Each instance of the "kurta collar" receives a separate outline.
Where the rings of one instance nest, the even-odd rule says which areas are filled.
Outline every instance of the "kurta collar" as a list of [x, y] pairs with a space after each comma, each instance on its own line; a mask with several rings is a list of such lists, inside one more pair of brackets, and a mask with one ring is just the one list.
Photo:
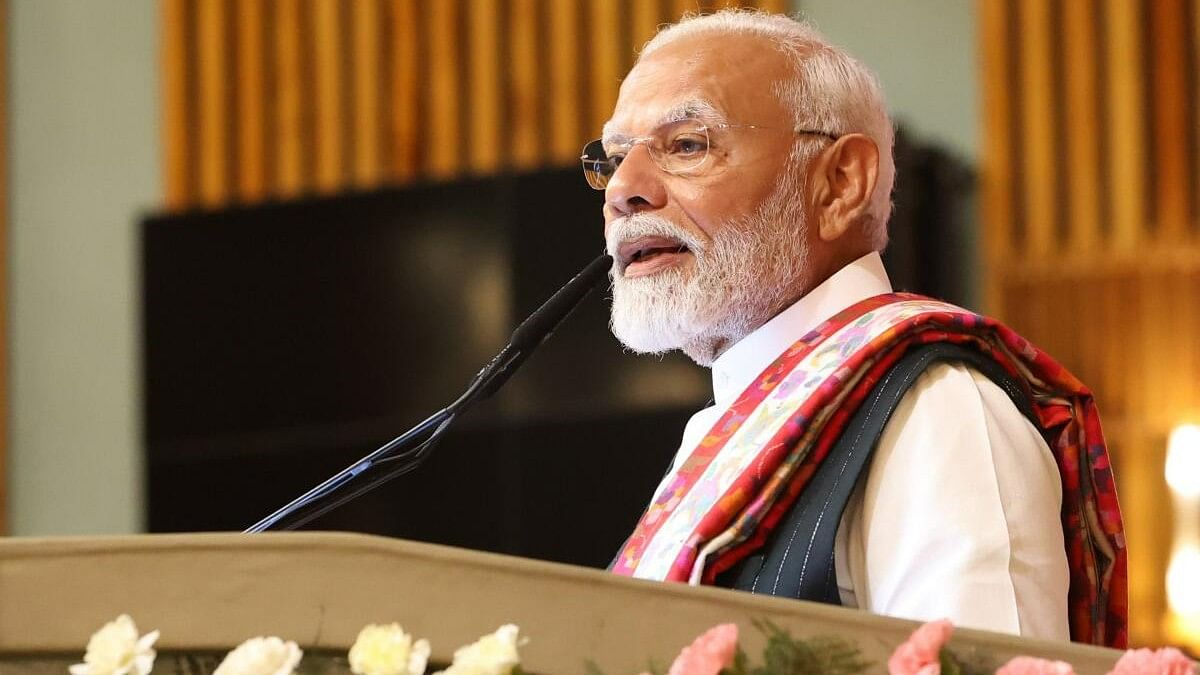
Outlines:
[[712, 363], [712, 373], [715, 404], [722, 408], [727, 407], [747, 388], [774, 359], [807, 333], [838, 312], [866, 298], [892, 292], [891, 284], [879, 254], [873, 251], [844, 267], [789, 307], [731, 347]]

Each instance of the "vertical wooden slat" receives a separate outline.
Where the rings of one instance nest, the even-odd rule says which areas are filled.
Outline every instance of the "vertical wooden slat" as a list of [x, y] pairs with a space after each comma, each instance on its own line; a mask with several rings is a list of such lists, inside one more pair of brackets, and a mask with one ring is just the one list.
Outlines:
[[1193, 185], [1190, 174], [1190, 134], [1188, 114], [1188, 48], [1186, 43], [1188, 12], [1184, 0], [1156, 0], [1148, 4], [1152, 39], [1150, 45], [1153, 63], [1153, 126], [1155, 178], [1154, 182], [1157, 232], [1162, 240], [1178, 242], [1186, 236], [1190, 221], [1189, 192]]
[[301, 67], [300, 0], [275, 0], [275, 93], [276, 171], [276, 184], [275, 189], [277, 196], [286, 198], [298, 195], [305, 189], [304, 160], [305, 143], [302, 117], [303, 87]]
[[1011, 138], [1010, 121], [1014, 108], [1010, 84], [1009, 51], [1012, 47], [1008, 38], [1009, 13], [1012, 9], [1007, 0], [983, 0], [980, 4], [980, 35], [983, 90], [983, 130], [981, 168], [982, 178], [981, 193], [984, 249], [989, 272], [985, 284], [985, 304], [990, 312], [1005, 317], [999, 283], [1003, 272], [999, 266], [1010, 259], [1014, 216], [1015, 185], [1013, 148], [1015, 139]]
[[1120, 278], [1114, 275], [1102, 279], [1098, 292], [1101, 296], [1109, 299], [1102, 314], [1101, 333], [1110, 337], [1104, 341], [1101, 367], [1104, 377], [1101, 381], [1092, 385], [1101, 392], [1106, 406], [1103, 410], [1108, 414], [1128, 418], [1129, 414], [1125, 385], [1126, 381], [1124, 370], [1127, 360], [1126, 351], [1123, 347], [1123, 340], [1114, 336], [1122, 336], [1126, 329], [1126, 321], [1123, 313], [1115, 310], [1123, 285]]
[[1109, 193], [1113, 231], [1112, 246], [1115, 250], [1130, 252], [1139, 241], [1143, 229], [1146, 177], [1143, 126], [1145, 92], [1142, 86], [1143, 70], [1140, 4], [1126, 0], [1107, 0], [1105, 6], [1107, 35], [1106, 62], [1109, 86], [1108, 97], [1108, 166], [1112, 188]]
[[1190, 84], [1192, 89], [1193, 117], [1193, 163], [1191, 168], [1193, 175], [1193, 216], [1195, 220], [1195, 224], [1192, 234], [1192, 244], [1200, 246], [1200, 0], [1191, 0], [1191, 14], [1193, 23], [1191, 33], [1192, 50], [1191, 57], [1191, 71], [1193, 78]]
[[614, 45], [619, 34], [621, 17], [619, 4], [614, 2], [591, 2], [589, 20], [591, 35], [611, 36], [610, 39], [588, 41], [589, 59], [592, 69], [589, 97], [591, 104], [590, 118], [584, 134], [589, 137], [599, 136], [601, 126], [610, 116], [616, 101], [622, 75], [621, 70], [624, 55], [620, 51], [625, 45]]
[[[1181, 403], [1180, 419], [1200, 420], [1200, 392], [1195, 385], [1195, 379], [1200, 372], [1200, 347], [1195, 339], [1177, 339], [1175, 339], [1181, 350], [1175, 363], [1177, 371], [1185, 376], [1176, 378], [1178, 383], [1177, 395]], [[1177, 303], [1181, 319], [1181, 332], [1175, 335], [1192, 336], [1200, 335], [1200, 270], [1191, 269], [1184, 274], [1178, 294], [1171, 294]]]
[[1170, 494], [1162, 479], [1165, 453], [1161, 444], [1139, 434], [1126, 434], [1121, 441], [1121, 455], [1129, 459], [1122, 462], [1118, 476], [1122, 480], [1120, 498], [1127, 539], [1131, 544], [1128, 548], [1129, 569], [1135, 572], [1129, 578], [1129, 609], [1131, 617], [1147, 617], [1140, 621], [1131, 622], [1132, 640], [1144, 639], [1159, 640], [1161, 633], [1166, 604], [1163, 589], [1167, 556], [1161, 547], [1171, 541]]
[[1097, 7], [1093, 0], [1064, 0], [1063, 9], [1064, 74], [1066, 127], [1066, 160], [1070, 170], [1070, 179], [1067, 184], [1069, 247], [1073, 252], [1086, 253], [1094, 250], [1100, 238], [1101, 218], [1101, 164], [1099, 140], [1101, 129], [1096, 109], [1099, 104], [1096, 29], [1097, 21]]
[[352, 13], [353, 87], [353, 127], [354, 150], [353, 179], [356, 187], [369, 188], [377, 185], [381, 178], [380, 152], [382, 143], [381, 124], [381, 69], [382, 49], [380, 35], [380, 6], [377, 0], [358, 0], [350, 5]]
[[194, 159], [188, 155], [188, 138], [193, 122], [191, 115], [193, 108], [188, 99], [188, 41], [194, 37], [187, 32], [189, 9], [188, 0], [162, 0], [160, 7], [160, 51], [163, 99], [163, 157], [165, 173], [165, 202], [168, 209], [182, 209], [193, 202], [192, 175], [191, 169]]
[[535, 0], [510, 0], [510, 46], [508, 76], [509, 100], [511, 116], [511, 126], [509, 155], [515, 169], [527, 169], [535, 167], [542, 161], [542, 153], [545, 142], [542, 136], [545, 130], [539, 114], [539, 99], [544, 93], [539, 82], [539, 45], [537, 28], [539, 3]]
[[238, 179], [237, 194], [243, 201], [258, 201], [266, 195], [265, 118], [265, 89], [264, 18], [265, 4], [263, 0], [238, 0], [236, 16], [237, 54], [236, 77], [238, 122], [237, 126], [238, 138], [236, 158], [238, 163]]
[[631, 24], [631, 34], [632, 46], [635, 52], [639, 52], [649, 40], [653, 38], [664, 19], [659, 0], [645, 0], [632, 3]]
[[199, 200], [204, 206], [217, 207], [225, 203], [229, 194], [228, 124], [230, 117], [230, 101], [226, 94], [227, 70], [226, 30], [228, 26], [224, 0], [197, 0], [197, 43], [199, 52], [204, 56], [199, 60], [199, 118], [198, 122], [199, 142]]
[[791, 10], [791, 3], [787, 0], [760, 0], [757, 4], [758, 7], [766, 11], [773, 13], [789, 13]]
[[418, 15], [418, 0], [391, 0], [389, 5], [392, 30], [391, 41], [391, 59], [390, 114], [392, 133], [392, 149], [389, 173], [392, 178], [402, 182], [410, 179], [418, 173], [421, 161], [418, 95], [419, 78]]
[[320, 192], [332, 192], [341, 187], [344, 176], [344, 142], [342, 105], [341, 32], [339, 10], [339, 0], [312, 0], [313, 32], [314, 45], [316, 134], [315, 139], [315, 185]]
[[1050, 4], [1044, 0], [1021, 0], [1018, 11], [1021, 39], [1022, 133], [1023, 184], [1025, 196], [1026, 230], [1025, 253], [1044, 259], [1053, 250], [1056, 212], [1056, 147], [1053, 69], [1051, 65], [1053, 57]]
[[1196, 388], [1194, 379], [1200, 373], [1193, 359], [1195, 339], [1180, 339], [1176, 336], [1199, 336], [1197, 321], [1198, 315], [1194, 290], [1198, 276], [1195, 270], [1170, 270], [1164, 285], [1167, 291], [1164, 295], [1170, 300], [1171, 308], [1168, 315], [1173, 323], [1161, 329], [1166, 334], [1169, 351], [1165, 358], [1169, 365], [1166, 375], [1167, 398], [1172, 404], [1170, 414], [1175, 421], [1197, 419], [1192, 416], [1199, 412], [1193, 406], [1193, 394]]
[[1139, 303], [1144, 311], [1138, 324], [1142, 338], [1140, 348], [1143, 359], [1137, 415], [1151, 428], [1161, 428], [1169, 406], [1165, 399], [1167, 380], [1166, 370], [1171, 367], [1167, 360], [1169, 353], [1169, 338], [1171, 305], [1164, 287], [1165, 275], [1160, 270], [1147, 270], [1138, 275], [1137, 286], [1140, 293]]
[[9, 13], [7, 0], [0, 0], [0, 536], [4, 536], [8, 531], [7, 453], [9, 444], [9, 397], [8, 356], [9, 352], [8, 307], [9, 258], [8, 253], [9, 229], [8, 224], [9, 148], [8, 137], [8, 47]]
[[577, 67], [581, 43], [576, 13], [579, 7], [575, 0], [548, 0], [549, 51], [550, 67], [550, 121], [549, 136], [551, 156], [555, 162], [566, 163], [577, 157], [582, 137], [579, 123], [582, 100]]
[[686, 14], [690, 13], [694, 14], [699, 12], [699, 0], [671, 0], [670, 15], [670, 19], [673, 23]]
[[502, 115], [499, 84], [498, 42], [496, 35], [496, 28], [499, 18], [499, 4], [497, 0], [473, 0], [469, 14], [470, 28], [470, 81], [471, 119], [469, 157], [469, 166], [472, 171], [478, 173], [492, 172], [499, 167], [501, 157], [500, 144], [500, 119]]
[[425, 28], [429, 46], [429, 115], [426, 140], [426, 170], [433, 177], [450, 177], [458, 170], [459, 144], [462, 132], [459, 128], [459, 105], [458, 80], [461, 66], [457, 52], [458, 38], [457, 23], [460, 9], [459, 0], [446, 0], [439, 2], [432, 2], [425, 5], [427, 19]]

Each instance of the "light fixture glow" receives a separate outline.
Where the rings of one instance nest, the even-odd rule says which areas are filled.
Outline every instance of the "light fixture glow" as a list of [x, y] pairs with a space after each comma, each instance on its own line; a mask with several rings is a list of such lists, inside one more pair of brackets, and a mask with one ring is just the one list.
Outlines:
[[1175, 427], [1169, 438], [1165, 468], [1165, 478], [1171, 489], [1181, 496], [1193, 498], [1200, 497], [1200, 427], [1191, 423]]
[[1193, 546], [1185, 546], [1176, 550], [1172, 556], [1167, 575], [1167, 592], [1169, 604], [1174, 612], [1182, 616], [1191, 617], [1200, 615], [1200, 548]]

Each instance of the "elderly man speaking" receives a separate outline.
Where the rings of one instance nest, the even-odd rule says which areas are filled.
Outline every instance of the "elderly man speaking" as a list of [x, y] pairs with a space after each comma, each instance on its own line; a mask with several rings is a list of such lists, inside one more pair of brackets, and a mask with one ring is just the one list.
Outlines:
[[668, 26], [646, 45], [625, 81], [602, 138], [585, 146], [582, 164], [591, 186], [605, 190], [605, 237], [614, 262], [612, 330], [629, 349], [650, 354], [679, 349], [712, 371], [715, 403], [689, 420], [676, 460], [613, 565], [614, 572], [643, 578], [717, 584], [755, 592], [835, 603], [911, 619], [949, 618], [962, 625], [1031, 636], [1122, 646], [1126, 639], [1126, 561], [1121, 521], [1099, 421], [1089, 390], [1045, 354], [997, 322], [941, 301], [893, 291], [878, 254], [886, 244], [893, 174], [893, 130], [874, 74], [801, 21], [753, 12], [725, 11]]

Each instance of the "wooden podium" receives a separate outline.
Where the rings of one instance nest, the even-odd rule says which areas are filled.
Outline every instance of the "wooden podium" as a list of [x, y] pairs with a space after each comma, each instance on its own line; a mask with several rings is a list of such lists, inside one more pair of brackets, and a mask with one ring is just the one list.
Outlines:
[[[448, 663], [453, 650], [506, 623], [517, 623], [529, 641], [522, 649], [523, 664], [528, 673], [585, 673], [585, 659], [591, 659], [610, 675], [631, 675], [644, 670], [650, 658], [663, 667], [700, 632], [720, 622], [738, 622], [745, 647], [756, 659], [763, 640], [750, 622], [767, 618], [798, 636], [837, 635], [855, 640], [876, 672], [886, 672], [886, 658], [917, 624], [849, 609], [717, 589], [634, 580], [584, 568], [370, 536], [335, 533], [157, 535], [96, 538], [0, 539], [0, 673], [64, 673], [66, 664], [80, 662], [89, 634], [121, 613], [131, 614], [142, 631], [161, 629], [155, 673], [196, 672], [197, 659], [214, 659], [250, 636], [275, 635], [298, 642], [307, 652], [300, 673], [333, 672], [363, 624], [396, 621], [433, 644], [433, 663]], [[1019, 653], [1068, 660], [1079, 673], [1106, 673], [1120, 652], [1075, 644], [1042, 642], [959, 628], [951, 644], [962, 649], [982, 648], [1002, 662]]]

